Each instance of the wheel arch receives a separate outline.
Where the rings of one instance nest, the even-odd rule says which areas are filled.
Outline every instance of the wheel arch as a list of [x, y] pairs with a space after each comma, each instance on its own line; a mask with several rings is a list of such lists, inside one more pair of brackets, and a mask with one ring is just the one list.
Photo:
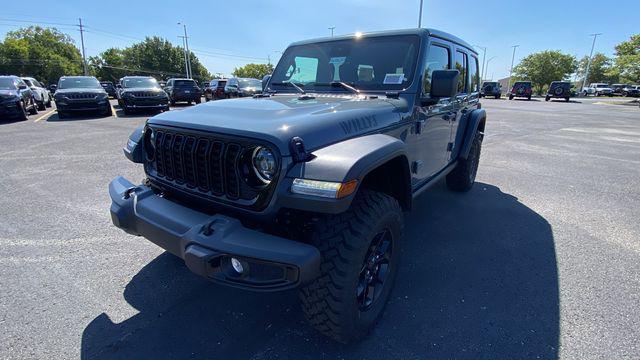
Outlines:
[[475, 109], [462, 118], [460, 123], [456, 141], [458, 152], [456, 153], [456, 157], [462, 159], [466, 159], [470, 151], [475, 133], [478, 131], [484, 134], [486, 125], [486, 111], [483, 109]]

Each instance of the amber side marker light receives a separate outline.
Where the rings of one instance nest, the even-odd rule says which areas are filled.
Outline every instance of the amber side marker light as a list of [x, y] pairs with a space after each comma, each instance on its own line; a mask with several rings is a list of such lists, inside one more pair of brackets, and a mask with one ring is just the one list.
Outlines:
[[344, 183], [313, 180], [295, 178], [292, 184], [291, 189], [292, 193], [338, 199], [353, 194], [357, 188], [357, 180], [352, 180]]

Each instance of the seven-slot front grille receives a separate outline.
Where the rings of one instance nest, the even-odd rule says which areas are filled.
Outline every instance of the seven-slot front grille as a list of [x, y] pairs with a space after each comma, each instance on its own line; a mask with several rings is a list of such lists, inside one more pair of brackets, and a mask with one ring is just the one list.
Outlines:
[[242, 180], [239, 173], [239, 162], [245, 147], [239, 143], [207, 136], [178, 133], [161, 129], [155, 130], [155, 155], [152, 161], [155, 167], [157, 177], [163, 180], [205, 193], [217, 196], [225, 196], [230, 199], [250, 199], [256, 196], [255, 191], [247, 191], [246, 186], [242, 186]]
[[139, 98], [143, 98], [156, 97], [160, 95], [160, 93], [158, 92], [142, 91], [138, 91], [136, 92], [132, 92], [132, 95]]
[[93, 99], [97, 97], [97, 95], [96, 94], [88, 93], [69, 93], [71, 94], [66, 94], [65, 96], [70, 99]]

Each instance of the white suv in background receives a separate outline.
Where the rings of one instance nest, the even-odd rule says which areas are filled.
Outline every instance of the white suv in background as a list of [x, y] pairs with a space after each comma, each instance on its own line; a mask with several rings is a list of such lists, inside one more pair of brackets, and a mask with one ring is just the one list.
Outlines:
[[587, 87], [583, 88], [582, 93], [583, 96], [593, 95], [598, 96], [605, 95], [609, 96], [613, 96], [613, 90], [608, 83], [592, 83]]
[[52, 107], [52, 99], [49, 90], [47, 89], [39, 82], [35, 78], [29, 77], [23, 77], [22, 79], [32, 91], [37, 104], [38, 110], [45, 110], [45, 107]]

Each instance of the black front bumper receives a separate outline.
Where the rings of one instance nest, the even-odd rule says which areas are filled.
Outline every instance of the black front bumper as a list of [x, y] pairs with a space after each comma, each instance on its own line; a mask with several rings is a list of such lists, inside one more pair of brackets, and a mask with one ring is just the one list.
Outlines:
[[[110, 182], [109, 191], [112, 202], [110, 211], [113, 223], [118, 227], [133, 235], [143, 236], [162, 248], [183, 259], [189, 269], [195, 273], [218, 283], [246, 289], [262, 291], [275, 291], [289, 289], [312, 280], [318, 275], [320, 266], [320, 254], [317, 247], [264, 233], [244, 227], [239, 220], [218, 214], [210, 215], [193, 210], [157, 195], [148, 186], [135, 186], [121, 176]], [[246, 271], [239, 273], [231, 267], [231, 258], [238, 259]]]
[[56, 102], [56, 107], [59, 112], [61, 111], [65, 112], [74, 111], [80, 111], [78, 112], [87, 111], [107, 111], [111, 106], [108, 100], [104, 101], [72, 101]]
[[0, 106], [0, 116], [16, 116], [21, 114], [22, 110], [20, 106], [20, 103], [14, 102], [9, 102], [5, 103], [1, 103]]
[[145, 109], [152, 109], [159, 110], [167, 108], [168, 104], [168, 99], [164, 98], [160, 99], [129, 99], [123, 100], [123, 106], [129, 109], [135, 110], [138, 109], [142, 110]]

